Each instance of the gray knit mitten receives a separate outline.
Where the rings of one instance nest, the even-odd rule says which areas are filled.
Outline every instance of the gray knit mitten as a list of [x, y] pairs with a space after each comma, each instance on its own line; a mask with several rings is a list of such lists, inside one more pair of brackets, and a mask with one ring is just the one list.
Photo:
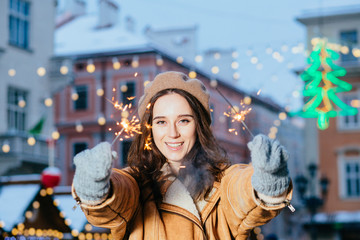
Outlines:
[[287, 161], [289, 157], [289, 154], [283, 146], [276, 140], [270, 140], [266, 135], [259, 134], [250, 142], [248, 144], [249, 149], [250, 149], [252, 162], [254, 170], [251, 181], [253, 188], [258, 192], [268, 196], [278, 196], [284, 192], [288, 188], [290, 181], [289, 173], [287, 166]]
[[107, 142], [102, 142], [93, 148], [89, 150], [85, 150], [77, 154], [74, 158], [74, 162], [76, 166], [75, 175], [74, 174], [73, 185], [75, 190], [82, 203], [90, 205], [95, 205], [99, 204], [105, 200], [109, 191], [110, 185], [109, 179], [110, 177], [112, 165], [113, 160], [117, 158], [117, 153], [111, 150], [111, 145]]

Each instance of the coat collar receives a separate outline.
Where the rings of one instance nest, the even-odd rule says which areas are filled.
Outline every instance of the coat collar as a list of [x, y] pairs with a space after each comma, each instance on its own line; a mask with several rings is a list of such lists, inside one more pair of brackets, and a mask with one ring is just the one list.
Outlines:
[[203, 209], [208, 205], [209, 201], [213, 197], [215, 193], [218, 187], [217, 182], [215, 183], [213, 188], [209, 195], [209, 199], [202, 199], [196, 202], [195, 203], [189, 192], [183, 183], [173, 175], [171, 173], [171, 169], [168, 163], [165, 163], [161, 170], [163, 176], [168, 176], [165, 181], [163, 185], [162, 183], [161, 190], [163, 194], [163, 203], [165, 203], [177, 206], [186, 210], [192, 214], [201, 222], [201, 217]]

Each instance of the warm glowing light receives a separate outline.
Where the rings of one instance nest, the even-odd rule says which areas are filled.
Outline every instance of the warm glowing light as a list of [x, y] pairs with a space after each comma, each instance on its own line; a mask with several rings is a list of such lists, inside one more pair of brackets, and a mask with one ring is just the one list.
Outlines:
[[99, 116], [97, 120], [98, 124], [102, 126], [106, 124], [106, 120], [104, 116], [100, 115], [102, 116]]
[[36, 143], [36, 139], [32, 136], [30, 136], [27, 140], [28, 145], [30, 146], [34, 146]]
[[245, 103], [243, 104], [250, 105], [252, 101], [251, 97], [248, 96], [244, 97], [243, 101]]
[[218, 83], [217, 80], [214, 79], [210, 81], [210, 86], [214, 88], [217, 87]]
[[64, 223], [68, 226], [72, 225], [71, 224], [71, 220], [69, 219], [65, 219]]
[[48, 195], [52, 195], [54, 191], [53, 192], [53, 188], [48, 188], [47, 187], [46, 192]]
[[38, 201], [34, 201], [33, 204], [32, 204], [34, 209], [38, 209], [40, 207], [40, 203]]
[[98, 88], [96, 91], [97, 96], [99, 96], [100, 97], [104, 95], [104, 90], [102, 88]]
[[259, 227], [255, 227], [253, 231], [254, 231], [255, 234], [259, 234], [261, 232], [261, 228]]
[[92, 233], [86, 233], [86, 240], [92, 240], [93, 238], [93, 237]]
[[195, 60], [198, 64], [199, 63], [203, 61], [203, 57], [201, 55], [197, 55], [195, 58]]
[[236, 71], [233, 75], [233, 78], [234, 80], [238, 80], [240, 78], [240, 74], [237, 72]]
[[[25, 216], [25, 217], [29, 219], [32, 218], [33, 214], [31, 211], [26, 211]], [[32, 233], [32, 235], [33, 235], [33, 234]]]
[[250, 61], [253, 65], [254, 64], [258, 63], [258, 58], [254, 56], [254, 57], [251, 58]]
[[2, 146], [2, 150], [4, 153], [8, 153], [10, 150], [10, 146], [8, 142], [6, 141], [5, 140]]
[[13, 228], [11, 232], [13, 236], [14, 234], [14, 236], [18, 235], [18, 229], [14, 228]]
[[51, 135], [54, 140], [58, 140], [60, 137], [60, 133], [56, 130], [54, 131], [53, 131]]
[[278, 127], [281, 125], [281, 121], [277, 119], [278, 120], [274, 120], [274, 125]]
[[349, 54], [349, 47], [347, 46], [343, 46], [340, 48], [340, 52], [343, 54]]
[[260, 94], [262, 90], [263, 89], [259, 89], [257, 93], [257, 95], [261, 95]]
[[16, 70], [14, 69], [10, 69], [8, 70], [8, 74], [10, 77], [14, 77], [16, 74]]
[[131, 64], [132, 68], [138, 68], [139, 66], [139, 57], [138, 56], [134, 56], [132, 61]]
[[85, 226], [85, 230], [89, 232], [92, 231], [93, 228], [91, 224], [86, 224]]
[[37, 70], [37, 74], [41, 77], [43, 77], [46, 73], [46, 69], [43, 67], [39, 67]]
[[355, 100], [351, 100], [350, 105], [355, 108], [360, 108], [360, 100], [358, 99], [353, 99]]
[[124, 85], [122, 85], [120, 89], [122, 93], [123, 92], [127, 92], [128, 91], [128, 87], [125, 83]]
[[145, 88], [147, 84], [151, 82], [148, 80], [147, 80], [144, 82], [144, 86]]
[[30, 228], [29, 231], [29, 235], [33, 236], [34, 234], [35, 236], [36, 230], [34, 228]]
[[231, 64], [231, 68], [235, 70], [239, 68], [239, 63], [235, 61], [234, 60]]
[[53, 100], [49, 97], [45, 99], [44, 102], [45, 106], [47, 107], [51, 107], [53, 103]]
[[47, 194], [45, 189], [41, 189], [40, 194], [42, 197], [45, 197], [46, 195]]
[[272, 133], [276, 134], [278, 132], [278, 128], [274, 126], [270, 128], [270, 133]]
[[63, 75], [69, 74], [68, 73], [69, 70], [67, 66], [61, 66], [60, 69], [60, 73]]
[[188, 75], [189, 75], [190, 78], [196, 78], [197, 74], [195, 71], [190, 71]]
[[113, 69], [118, 70], [121, 68], [121, 65], [118, 59], [119, 58], [114, 57], [113, 59], [112, 57]]
[[156, 58], [156, 64], [157, 66], [161, 66], [165, 63], [164, 62], [161, 56], [159, 55], [157, 55]]
[[87, 72], [91, 73], [95, 72], [96, 69], [94, 64], [92, 60], [91, 59], [89, 60], [88, 61], [86, 68]]
[[77, 92], [73, 87], [72, 89], [71, 98], [73, 101], [77, 101], [79, 97], [78, 93]]
[[184, 58], [181, 56], [180, 56], [176, 58], [176, 61], [181, 64], [182, 62], [183, 64]]
[[76, 124], [75, 128], [78, 133], [79, 131], [79, 133], [83, 131], [84, 129], [84, 128], [81, 122], [79, 120]]
[[26, 106], [26, 102], [21, 96], [20, 99], [18, 101], [18, 106], [22, 108], [24, 108]]
[[54, 207], [55, 206], [59, 206], [60, 202], [58, 199], [55, 199], [53, 202]]
[[79, 236], [79, 231], [75, 229], [74, 228], [71, 232], [72, 236], [75, 237]]
[[280, 114], [279, 112], [279, 118], [280, 120], [284, 120], [288, 117], [287, 116], [285, 112], [281, 112]]
[[211, 72], [214, 74], [218, 74], [219, 72], [219, 67], [218, 66], [214, 66], [211, 68]]
[[359, 58], [360, 56], [360, 49], [356, 48], [354, 48], [352, 49], [352, 53], [355, 57]]

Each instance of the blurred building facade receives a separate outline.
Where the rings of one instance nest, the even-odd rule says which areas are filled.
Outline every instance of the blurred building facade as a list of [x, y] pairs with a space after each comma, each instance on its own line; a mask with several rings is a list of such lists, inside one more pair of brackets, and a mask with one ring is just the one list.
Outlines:
[[[53, 55], [54, 23], [56, 4], [55, 0], [46, 1], [36, 0], [8, 0], [0, 2], [0, 107], [0, 144], [1, 148], [0, 155], [0, 174], [39, 173], [48, 163], [48, 149], [46, 138], [50, 133], [53, 122], [51, 108], [46, 106], [44, 101], [51, 96], [46, 71], [49, 59]], [[36, 135], [32, 135], [27, 132], [38, 124]]]
[[[359, 239], [360, 230], [360, 110], [357, 115], [349, 116], [341, 116], [334, 118], [330, 118], [329, 127], [325, 130], [319, 130], [316, 126], [316, 120], [312, 119], [307, 120], [305, 135], [305, 160], [307, 164], [315, 163], [319, 169], [317, 177], [326, 176], [329, 180], [328, 194], [324, 200], [324, 205], [315, 216], [313, 220], [317, 230], [319, 239]], [[359, 52], [360, 46], [359, 42], [360, 36], [360, 5], [352, 7], [331, 9], [323, 9], [305, 13], [297, 19], [301, 23], [306, 27], [308, 49], [310, 53], [317, 38], [326, 38], [329, 44], [335, 47], [341, 56], [334, 64], [345, 68], [347, 72], [345, 76], [340, 78], [353, 86], [352, 90], [338, 94], [342, 102], [359, 109], [360, 91], [360, 69]], [[320, 189], [311, 189], [319, 193]]]

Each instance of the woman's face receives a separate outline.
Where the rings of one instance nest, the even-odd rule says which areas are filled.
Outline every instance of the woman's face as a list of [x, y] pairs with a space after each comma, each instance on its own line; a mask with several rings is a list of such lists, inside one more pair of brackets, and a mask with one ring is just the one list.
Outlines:
[[154, 141], [157, 147], [173, 167], [179, 168], [184, 157], [191, 149], [195, 145], [196, 138], [195, 121], [193, 112], [189, 104], [185, 98], [176, 93], [172, 93], [159, 97], [156, 101], [153, 107], [152, 132]]

